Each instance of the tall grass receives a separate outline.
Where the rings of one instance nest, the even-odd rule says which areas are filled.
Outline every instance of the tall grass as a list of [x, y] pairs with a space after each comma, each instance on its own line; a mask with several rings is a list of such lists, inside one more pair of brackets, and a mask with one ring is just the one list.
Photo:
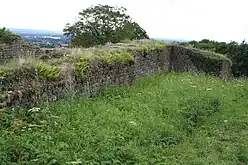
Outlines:
[[170, 73], [166, 76], [160, 75], [141, 79], [133, 85], [107, 89], [99, 96], [95, 98], [69, 98], [54, 103], [46, 104], [30, 110], [20, 110], [14, 109], [6, 111], [1, 110], [0, 145], [0, 164], [76, 164], [206, 164], [227, 165], [239, 164], [248, 160], [248, 113], [247, 109], [248, 85], [247, 80], [234, 80], [229, 83], [216, 78], [199, 75], [176, 73]]

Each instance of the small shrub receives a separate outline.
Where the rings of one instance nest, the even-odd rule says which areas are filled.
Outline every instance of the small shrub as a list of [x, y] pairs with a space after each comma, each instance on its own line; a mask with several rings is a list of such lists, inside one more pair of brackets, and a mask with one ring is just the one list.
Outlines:
[[0, 43], [3, 43], [10, 44], [16, 40], [22, 37], [20, 37], [20, 36], [9, 31], [8, 29], [4, 28], [0, 28]]
[[85, 74], [89, 71], [90, 63], [90, 57], [88, 56], [83, 56], [85, 57], [81, 57], [78, 61], [78, 62], [75, 63], [75, 71], [77, 74], [81, 74], [81, 73]]
[[134, 62], [134, 57], [132, 56], [128, 53], [124, 51], [115, 51], [111, 52], [111, 51], [109, 52], [104, 52], [101, 56], [101, 57], [104, 61], [105, 62], [108, 64], [114, 64], [116, 63], [124, 65], [129, 64], [133, 64]]
[[155, 47], [159, 49], [165, 48], [167, 45], [165, 42], [159, 41], [155, 41], [157, 42], [154, 42]]
[[53, 80], [59, 78], [61, 76], [61, 72], [58, 67], [49, 65], [43, 62], [39, 62], [36, 64], [37, 72], [38, 76], [42, 76], [40, 77]]
[[7, 73], [5, 71], [1, 70], [0, 71], [0, 77], [5, 77]]
[[142, 49], [143, 52], [146, 56], [148, 54], [151, 49], [148, 47], [150, 46], [144, 45], [143, 44]]
[[141, 51], [145, 54], [143, 55], [148, 55], [151, 50], [159, 50], [164, 48], [168, 45], [164, 42], [160, 41], [148, 41], [148, 42], [142, 45], [141, 46]]

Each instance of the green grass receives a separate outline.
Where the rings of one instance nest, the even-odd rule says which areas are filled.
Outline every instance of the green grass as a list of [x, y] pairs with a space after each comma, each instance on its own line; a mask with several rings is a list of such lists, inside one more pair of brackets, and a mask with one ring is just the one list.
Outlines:
[[100, 96], [91, 99], [70, 97], [55, 103], [47, 104], [40, 106], [38, 112], [34, 110], [10, 110], [1, 112], [0, 143], [0, 164], [27, 164], [31, 165], [48, 164], [145, 164], [194, 164], [207, 165], [211, 164], [222, 165], [235, 165], [247, 161], [248, 157], [248, 82], [244, 80], [234, 80], [229, 83], [216, 78], [201, 75], [197, 76], [190, 74], [171, 73], [165, 76], [161, 75], [141, 79], [131, 86], [124, 86], [105, 90]]

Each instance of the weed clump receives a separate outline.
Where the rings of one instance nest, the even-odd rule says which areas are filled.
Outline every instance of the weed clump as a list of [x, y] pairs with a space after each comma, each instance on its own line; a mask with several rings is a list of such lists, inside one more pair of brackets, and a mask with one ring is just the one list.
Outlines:
[[61, 76], [61, 72], [59, 68], [56, 66], [52, 66], [43, 62], [38, 62], [36, 65], [37, 72], [38, 76], [39, 76], [46, 79], [53, 80], [57, 79]]
[[130, 64], [134, 64], [134, 57], [132, 56], [128, 53], [124, 51], [115, 51], [111, 52], [111, 51], [109, 52], [105, 52], [100, 56], [103, 60], [105, 62], [108, 64], [120, 64], [125, 65]]
[[152, 40], [151, 41], [145, 42], [145, 43], [141, 45], [141, 51], [146, 55], [153, 50], [157, 50], [158, 51], [165, 48], [167, 45], [168, 47], [168, 44], [162, 41], [158, 41]]
[[75, 62], [75, 73], [79, 74], [84, 73], [82, 74], [87, 74], [89, 70], [90, 64], [90, 58], [89, 56], [85, 56], [80, 58], [76, 61], [78, 62]]
[[105, 66], [112, 65], [129, 65], [134, 64], [134, 58], [132, 55], [125, 51], [96, 51], [95, 50], [94, 55], [84, 56], [79, 58], [75, 58], [73, 59], [75, 67], [74, 72], [75, 70], [76, 75], [80, 75], [80, 74], [84, 75], [88, 74], [91, 70], [93, 63], [100, 64], [98, 63], [103, 63], [100, 65], [107, 65]]

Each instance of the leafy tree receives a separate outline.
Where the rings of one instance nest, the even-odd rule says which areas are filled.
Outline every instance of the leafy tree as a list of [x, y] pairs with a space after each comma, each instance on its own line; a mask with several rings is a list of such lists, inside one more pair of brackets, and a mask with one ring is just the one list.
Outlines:
[[0, 28], [0, 43], [5, 43], [9, 44], [18, 39], [19, 37], [20, 39], [20, 36], [11, 32], [7, 29], [4, 27], [2, 28]]
[[140, 27], [138, 23], [132, 21], [131, 17], [125, 13], [126, 9], [123, 7], [114, 7], [107, 5], [100, 5], [96, 6], [93, 6], [86, 9], [79, 13], [79, 21], [78, 21], [72, 25], [67, 24], [63, 31], [65, 35], [71, 39], [71, 46], [81, 46], [88, 47], [98, 45], [102, 45], [108, 42], [115, 43], [119, 42], [125, 39], [131, 39], [129, 40], [140, 39], [145, 39], [149, 38], [145, 30]]

